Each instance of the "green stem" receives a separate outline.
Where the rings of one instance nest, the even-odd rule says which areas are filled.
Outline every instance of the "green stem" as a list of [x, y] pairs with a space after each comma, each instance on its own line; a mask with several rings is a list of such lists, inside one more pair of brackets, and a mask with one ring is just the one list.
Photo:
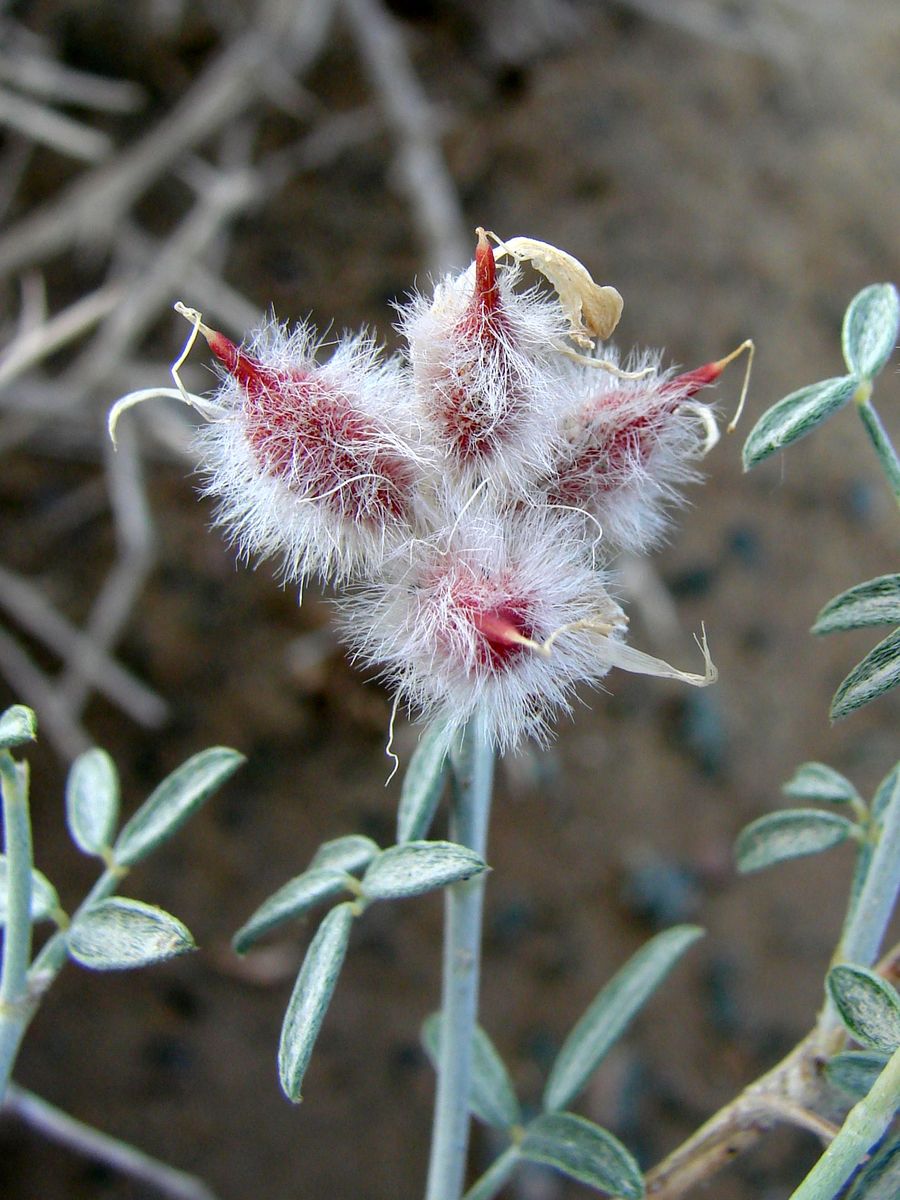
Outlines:
[[7, 912], [0, 977], [0, 1103], [5, 1095], [14, 1063], [28, 1020], [28, 968], [31, 954], [32, 936], [31, 906], [32, 902], [32, 846], [28, 799], [28, 773], [26, 764], [17, 764], [7, 750], [0, 753], [0, 787], [2, 799], [5, 853], [7, 857]]
[[497, 1158], [490, 1167], [475, 1183], [465, 1195], [464, 1200], [492, 1200], [509, 1180], [521, 1159], [518, 1147], [513, 1145]]
[[[484, 875], [449, 887], [445, 894], [445, 914], [442, 997], [442, 1016], [437, 1088], [426, 1200], [460, 1200], [464, 1186], [470, 1120], [469, 1111], [472, 1047], [478, 1005]], [[450, 839], [485, 857], [494, 765], [492, 748], [485, 738], [480, 714], [475, 714], [465, 729], [454, 762], [454, 783], [450, 822]]]
[[49, 1138], [84, 1156], [102, 1163], [154, 1188], [172, 1200], [215, 1200], [215, 1195], [205, 1183], [193, 1175], [180, 1171], [124, 1142], [86, 1125], [32, 1093], [11, 1084], [4, 1109], [17, 1116]]
[[[868, 967], [875, 962], [886, 930], [892, 918], [900, 885], [900, 773], [893, 791], [882, 812], [877, 815], [877, 840], [872, 844], [868, 841], [860, 849], [851, 892], [851, 897], [840, 940], [834, 952], [831, 965], [847, 962]], [[843, 1026], [833, 1001], [826, 991], [826, 998], [816, 1027], [826, 1039]]]
[[879, 1141], [894, 1118], [900, 1098], [900, 1048], [887, 1063], [868, 1095], [851, 1109], [841, 1129], [816, 1165], [793, 1194], [790, 1200], [832, 1200], [837, 1196], [869, 1150]]
[[871, 402], [871, 382], [865, 380], [857, 390], [856, 401], [857, 409], [880, 461], [882, 467], [896, 500], [900, 505], [900, 458], [875, 409]]
[[892, 916], [900, 889], [900, 774], [892, 794], [878, 822], [878, 839], [872, 851], [861, 887], [853, 902], [835, 958], [836, 962], [845, 961], [868, 967], [876, 960], [884, 935]]
[[[27, 971], [24, 984], [16, 1003], [0, 1002], [0, 1104], [5, 1094], [21, 1041], [42, 1000], [43, 996], [67, 961], [67, 933], [61, 929], [48, 939]], [[76, 912], [75, 916], [89, 906], [112, 895], [127, 872], [127, 868], [113, 866], [104, 871]], [[11, 920], [7, 925], [7, 936], [11, 926]], [[29, 890], [32, 876], [29, 869]], [[10, 936], [6, 946], [13, 940]], [[7, 960], [4, 953], [4, 968]]]

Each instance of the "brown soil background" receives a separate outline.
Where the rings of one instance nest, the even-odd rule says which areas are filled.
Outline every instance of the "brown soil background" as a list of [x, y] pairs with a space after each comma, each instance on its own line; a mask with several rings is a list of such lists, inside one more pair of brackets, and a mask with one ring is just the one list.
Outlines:
[[[876, 637], [864, 634], [813, 641], [807, 630], [821, 604], [844, 587], [895, 568], [897, 514], [854, 413], [846, 412], [786, 455], [742, 476], [739, 435], [722, 441], [667, 547], [651, 564], [676, 601], [682, 636], [662, 643], [639, 594], [633, 605], [633, 641], [688, 665], [697, 657], [689, 634], [705, 621], [721, 680], [714, 690], [688, 694], [675, 685], [615, 673], [543, 754], [524, 754], [501, 769], [491, 840], [482, 1016], [527, 1102], [535, 1102], [555, 1048], [602, 983], [657, 927], [694, 919], [708, 931], [597, 1074], [578, 1110], [615, 1130], [648, 1166], [790, 1047], [810, 1027], [842, 913], [851, 860], [843, 850], [744, 880], [731, 867], [732, 840], [744, 823], [778, 805], [780, 785], [800, 762], [819, 758], [846, 772], [867, 795], [896, 760], [897, 695], [831, 728], [826, 715], [830, 693]], [[273, 1061], [282, 1011], [312, 927], [287, 930], [252, 971], [241, 971], [227, 940], [263, 898], [303, 867], [321, 841], [358, 830], [390, 843], [399, 784], [384, 787], [388, 695], [345, 664], [337, 647], [304, 666], [302, 638], [328, 624], [328, 599], [281, 590], [268, 569], [238, 569], [179, 465], [159, 460], [151, 469], [151, 503], [158, 522], [158, 566], [133, 618], [120, 654], [172, 703], [173, 719], [159, 735], [139, 730], [99, 699], [88, 709], [87, 728], [120, 764], [129, 809], [186, 756], [215, 742], [238, 746], [250, 761], [223, 793], [129, 881], [129, 893], [170, 908], [195, 932], [200, 953], [145, 973], [101, 976], [68, 967], [37, 1017], [15, 1072], [19, 1081], [75, 1115], [207, 1179], [224, 1200], [398, 1199], [422, 1194], [433, 1082], [416, 1034], [439, 994], [440, 898], [376, 907], [360, 923], [297, 1110], [279, 1095]], [[528, 234], [567, 248], [626, 297], [619, 344], [661, 345], [688, 367], [719, 356], [750, 335], [758, 347], [744, 434], [764, 408], [789, 390], [842, 371], [837, 340], [844, 305], [866, 283], [896, 277], [900, 25], [893, 4], [829, 5], [826, 16], [797, 20], [800, 48], [778, 48], [778, 5], [719, 7], [723, 31], [743, 38], [753, 14], [773, 12], [773, 50], [737, 49], [618, 4], [574, 4], [574, 32], [529, 37], [531, 5], [457, 5], [397, 3], [425, 89], [446, 115], [445, 150], [469, 220], [507, 235]], [[391, 338], [389, 305], [422, 269], [417, 241], [392, 183], [387, 142], [379, 136], [242, 220], [224, 274], [262, 307], [343, 327], [366, 321]], [[37, 439], [2, 464], [3, 559], [38, 580], [64, 612], [79, 620], [113, 552], [113, 527], [103, 514], [71, 533], [47, 528], [45, 513], [61, 490], [97, 476], [99, 449], [64, 458]], [[166, 39], [153, 34], [152, 6], [45, 2], [15, 6], [26, 23], [58, 39], [71, 63], [146, 82], [163, 112], [212, 50], [202, 6]], [[152, 1194], [7, 1122], [0, 1131], [0, 1192], [11, 1200], [132, 1200]], [[37, 862], [73, 905], [94, 876], [63, 834], [61, 767], [45, 744], [31, 754]], [[817, 1152], [813, 1138], [779, 1132], [701, 1193], [722, 1200], [786, 1198]], [[364, 90], [353, 49], [340, 27], [306, 85], [329, 111], [355, 104]], [[587, 1191], [539, 1172], [520, 1178], [509, 1197], [574, 1197]], [[50, 154], [31, 184], [34, 204], [58, 185], [58, 165]], [[898, 434], [896, 375], [887, 375], [879, 392], [887, 424]], [[166, 319], [154, 348], [162, 365], [184, 332]], [[476, 1129], [472, 1164], [483, 1170], [497, 1148]], [[739, 368], [719, 389], [726, 408], [739, 392]], [[280, 115], [265, 130], [276, 143], [288, 119]], [[416, 732], [404, 727], [399, 743], [408, 756]], [[58, 285], [74, 290], [84, 263]]]

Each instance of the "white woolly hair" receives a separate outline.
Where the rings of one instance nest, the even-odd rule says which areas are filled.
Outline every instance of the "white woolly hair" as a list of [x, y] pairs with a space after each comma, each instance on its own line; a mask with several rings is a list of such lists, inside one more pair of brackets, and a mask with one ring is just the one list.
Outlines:
[[592, 619], [616, 623], [622, 613], [606, 589], [606, 575], [587, 566], [580, 521], [567, 516], [523, 510], [515, 520], [504, 520], [485, 507], [461, 521], [448, 546], [433, 542], [414, 564], [387, 572], [380, 583], [340, 601], [342, 633], [357, 660], [377, 666], [414, 714], [445, 723], [449, 736], [480, 707], [497, 750], [509, 750], [528, 735], [546, 744], [555, 715], [571, 711], [572, 690], [581, 683], [597, 685], [610, 668], [596, 640], [585, 629], [561, 631], [546, 654], [528, 646], [515, 646], [499, 664], [492, 661], [488, 646], [472, 619], [472, 600], [485, 612], [508, 606], [526, 612], [530, 638], [541, 644], [564, 625]]
[[[517, 267], [497, 266], [501, 319], [495, 322], [497, 352], [489, 355], [479, 343], [460, 336], [459, 329], [474, 298], [475, 264], [465, 271], [437, 282], [432, 299], [416, 293], [399, 310], [399, 330], [406, 338], [413, 379], [415, 408], [445, 458], [444, 469], [476, 485], [485, 476], [502, 483], [508, 490], [520, 493], [552, 462], [559, 434], [559, 417], [565, 407], [558, 347], [565, 342], [568, 328], [559, 303], [536, 288], [516, 292], [521, 273]], [[451, 390], [462, 385], [471, 399], [465, 416], [484, 444], [481, 452], [464, 459], [459, 456], [440, 416]]]
[[[630, 356], [626, 366], [630, 372], [650, 367], [653, 373], [637, 380], [625, 380], [585, 367], [571, 367], [571, 409], [562, 422], [563, 447], [543, 485], [549, 494], [572, 498], [573, 507], [582, 507], [595, 530], [599, 523], [607, 553], [622, 551], [641, 554], [660, 542], [666, 533], [672, 512], [685, 502], [677, 487], [700, 479], [695, 464], [704, 450], [703, 427], [695, 411], [681, 407], [688, 396], [673, 385], [674, 371], [661, 371], [659, 353], [648, 352]], [[615, 462], [605, 464], [603, 448], [616, 445]], [[619, 357], [614, 347], [603, 347], [603, 356], [616, 364]], [[639, 430], [628, 430], [638, 420]]]
[[[407, 385], [399, 359], [383, 359], [373, 340], [365, 335], [339, 338], [329, 359], [319, 366], [315, 358], [321, 344], [305, 323], [291, 331], [271, 321], [252, 335], [246, 351], [262, 368], [276, 372], [311, 371], [326, 397], [330, 390], [354, 407], [372, 436], [321, 446], [322, 462], [312, 462], [309, 446], [294, 446], [285, 472], [268, 470], [248, 437], [251, 425], [246, 394], [240, 383], [225, 374], [215, 399], [222, 412], [199, 432], [198, 439], [205, 477], [204, 492], [219, 499], [216, 517], [245, 557], [258, 556], [279, 558], [284, 579], [301, 580], [313, 573], [340, 580], [377, 570], [380, 563], [411, 535], [407, 518], [383, 510], [378, 490], [396, 483], [378, 465], [386, 457], [409, 476], [409, 509], [412, 513], [416, 480], [426, 466], [427, 452], [404, 395]], [[286, 386], [283, 394], [266, 393], [274, 415], [282, 412], [288, 420], [297, 400]], [[314, 475], [332, 473], [336, 481], [321, 494]], [[341, 492], [352, 488], [352, 511], [342, 511]]]

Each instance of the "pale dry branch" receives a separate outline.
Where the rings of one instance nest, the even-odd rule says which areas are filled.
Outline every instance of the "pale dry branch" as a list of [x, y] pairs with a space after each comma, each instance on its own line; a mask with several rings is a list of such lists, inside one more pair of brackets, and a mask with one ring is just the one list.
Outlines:
[[0, 123], [40, 144], [46, 145], [67, 156], [93, 163], [100, 162], [109, 157], [114, 145], [107, 135], [50, 108], [6, 89], [0, 87]]
[[288, 63], [295, 72], [313, 63], [327, 33], [332, 0], [307, 0], [299, 6], [295, 0], [268, 0], [261, 9], [256, 26], [229, 46], [208, 66], [172, 110], [144, 138], [121, 151], [113, 162], [84, 174], [45, 207], [18, 223], [0, 240], [0, 274], [9, 273], [60, 252], [83, 239], [109, 241], [123, 215], [144, 192], [191, 149], [210, 137], [258, 99], [273, 61]]
[[29, 328], [20, 333], [0, 354], [0, 389], [64, 346], [80, 337], [120, 305], [124, 296], [123, 284], [108, 283], [83, 297], [53, 317], [39, 324], [28, 321]]
[[380, 122], [372, 105], [364, 105], [349, 111], [325, 117], [309, 132], [292, 144], [262, 157], [256, 166], [267, 194], [285, 186], [298, 174], [322, 169], [330, 165], [346, 152], [372, 139], [379, 132]]
[[140, 109], [146, 101], [145, 89], [130, 81], [110, 78], [75, 69], [42, 54], [32, 53], [16, 45], [15, 32], [8, 29], [4, 31], [6, 38], [13, 42], [14, 52], [0, 54], [0, 80], [48, 101], [111, 113], [127, 114]]
[[[92, 606], [86, 627], [86, 637], [94, 652], [109, 653], [124, 629], [151, 569], [154, 559], [154, 535], [136, 440], [128, 430], [124, 430], [116, 450], [104, 442], [107, 484], [119, 542], [119, 558], [107, 576]], [[91, 693], [92, 683], [84, 654], [75, 654], [68, 661], [59, 686], [60, 699], [76, 714], [82, 711]]]
[[178, 293], [202, 299], [204, 311], [231, 329], [243, 332], [258, 324], [262, 315], [261, 309], [235, 288], [203, 265], [195, 262], [186, 264], [185, 269], [178, 279]]
[[26, 334], [46, 321], [48, 313], [46, 283], [43, 275], [37, 271], [29, 271], [20, 278], [20, 307], [16, 325], [16, 337]]
[[7, 138], [8, 143], [0, 158], [0, 222], [4, 219], [15, 199], [17, 192], [29, 166], [34, 150], [34, 144], [21, 136], [13, 135]]
[[33, 662], [25, 650], [8, 631], [0, 626], [0, 670], [19, 700], [38, 711], [42, 730], [60, 757], [69, 761], [91, 746], [90, 738], [72, 713], [72, 709], [60, 695], [53, 682]]
[[464, 265], [471, 257], [471, 238], [468, 234], [458, 195], [439, 145], [437, 118], [413, 69], [400, 27], [378, 0], [342, 0], [342, 7], [360, 55], [396, 145], [398, 174], [412, 213], [413, 222], [422, 243], [429, 269], [436, 274]]
[[162, 699], [83, 634], [55, 608], [37, 586], [5, 567], [0, 566], [0, 604], [20, 627], [39, 640], [65, 660], [77, 660], [86, 680], [140, 724], [151, 728], [160, 726], [167, 716], [167, 707]]
[[186, 266], [201, 256], [226, 222], [256, 198], [256, 176], [250, 172], [237, 172], [218, 179], [204, 190], [194, 206], [176, 230], [166, 241], [156, 257], [144, 263], [124, 287], [123, 300], [111, 310], [103, 325], [74, 366], [70, 378], [76, 392], [81, 393], [92, 389], [105, 379], [168, 305], [178, 281], [183, 278]]
[[69, 489], [45, 505], [30, 519], [28, 530], [29, 545], [39, 561], [49, 557], [50, 551], [62, 540], [70, 537], [89, 523], [101, 517], [107, 510], [106, 490], [102, 478], [96, 475]]

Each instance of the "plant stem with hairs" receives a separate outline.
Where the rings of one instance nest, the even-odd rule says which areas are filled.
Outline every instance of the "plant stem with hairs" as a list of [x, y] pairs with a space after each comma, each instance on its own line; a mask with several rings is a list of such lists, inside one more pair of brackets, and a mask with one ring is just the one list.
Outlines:
[[[445, 892], [445, 926], [443, 960], [442, 1015], [437, 1089], [426, 1200], [457, 1200], [463, 1191], [467, 1158], [472, 1047], [479, 991], [484, 874], [451, 886]], [[485, 736], [480, 714], [476, 713], [465, 729], [453, 761], [453, 794], [450, 817], [450, 838], [485, 858], [492, 788], [494, 761], [493, 751]]]

